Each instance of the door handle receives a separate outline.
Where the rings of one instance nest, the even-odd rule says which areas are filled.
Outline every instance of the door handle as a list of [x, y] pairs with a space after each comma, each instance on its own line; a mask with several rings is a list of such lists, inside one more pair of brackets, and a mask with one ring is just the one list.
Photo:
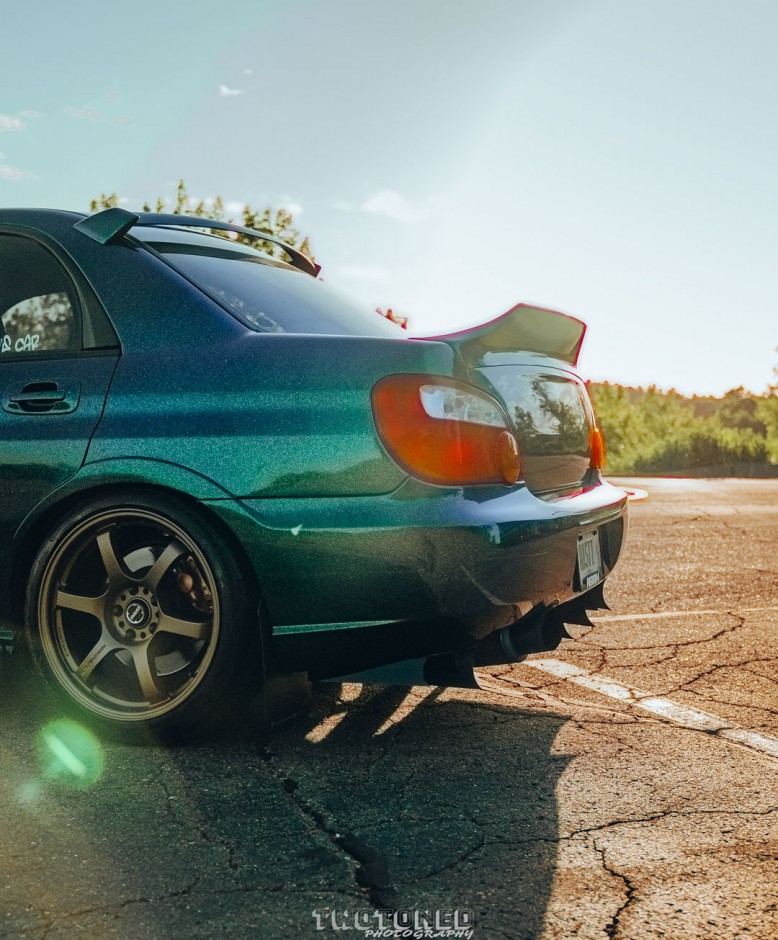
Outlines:
[[35, 391], [25, 391], [9, 396], [12, 403], [41, 405], [52, 404], [65, 400], [65, 392], [54, 389], [42, 389]]
[[3, 396], [3, 410], [11, 414], [21, 414], [25, 415], [40, 414], [59, 414], [72, 412], [78, 404], [80, 392], [80, 386], [65, 387], [54, 381], [27, 383], [20, 389], [16, 387], [7, 389]]

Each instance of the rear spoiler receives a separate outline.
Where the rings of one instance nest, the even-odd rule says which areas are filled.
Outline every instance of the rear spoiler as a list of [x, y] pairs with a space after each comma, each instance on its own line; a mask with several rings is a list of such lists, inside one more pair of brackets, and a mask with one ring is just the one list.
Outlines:
[[504, 314], [486, 323], [458, 332], [443, 335], [412, 338], [440, 341], [454, 347], [468, 365], [473, 365], [481, 360], [483, 354], [490, 352], [525, 352], [538, 353], [565, 361], [576, 365], [586, 329], [582, 321], [556, 311], [522, 304], [518, 304]]

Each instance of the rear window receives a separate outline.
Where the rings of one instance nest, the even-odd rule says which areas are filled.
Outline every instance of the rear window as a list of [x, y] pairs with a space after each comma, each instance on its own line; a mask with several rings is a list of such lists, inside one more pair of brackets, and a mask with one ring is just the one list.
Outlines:
[[406, 335], [402, 328], [374, 312], [367, 311], [311, 275], [264, 255], [248, 246], [221, 237], [168, 228], [134, 228], [131, 234], [160, 253], [168, 263], [223, 305], [248, 327], [261, 332], [294, 333], [402, 338]]

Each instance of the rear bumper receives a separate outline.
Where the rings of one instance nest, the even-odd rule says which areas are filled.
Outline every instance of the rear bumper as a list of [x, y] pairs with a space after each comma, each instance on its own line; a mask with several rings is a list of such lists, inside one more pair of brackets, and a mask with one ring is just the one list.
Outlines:
[[[576, 574], [578, 536], [599, 529], [605, 577], [618, 560], [626, 529], [626, 493], [600, 479], [583, 493], [559, 500], [540, 500], [523, 487], [510, 491], [445, 489], [409, 482], [390, 495], [374, 497], [216, 501], [208, 503], [238, 535], [256, 571], [272, 621], [274, 649], [286, 667], [312, 669], [326, 658], [334, 675], [348, 668], [364, 668], [367, 660], [390, 662], [420, 651], [420, 655], [467, 647], [495, 630], [516, 621], [537, 606], [561, 604], [582, 592]], [[357, 647], [364, 651], [354, 659]]]

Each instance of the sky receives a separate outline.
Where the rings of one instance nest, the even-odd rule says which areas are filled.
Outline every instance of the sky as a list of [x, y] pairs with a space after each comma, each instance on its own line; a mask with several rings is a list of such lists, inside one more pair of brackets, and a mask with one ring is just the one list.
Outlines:
[[130, 210], [159, 196], [172, 199], [180, 177], [196, 200], [221, 196], [236, 219], [242, 206], [289, 208], [323, 270], [324, 279], [370, 306], [390, 307], [409, 318], [411, 333], [433, 336], [489, 320], [521, 301], [562, 310], [589, 324], [579, 369], [592, 380], [718, 395], [738, 386], [763, 393], [778, 362], [778, 4], [772, 0], [462, 0], [169, 0], [112, 4], [99, 0], [0, 0], [0, 206], [51, 206], [87, 212], [90, 199], [114, 191]]

